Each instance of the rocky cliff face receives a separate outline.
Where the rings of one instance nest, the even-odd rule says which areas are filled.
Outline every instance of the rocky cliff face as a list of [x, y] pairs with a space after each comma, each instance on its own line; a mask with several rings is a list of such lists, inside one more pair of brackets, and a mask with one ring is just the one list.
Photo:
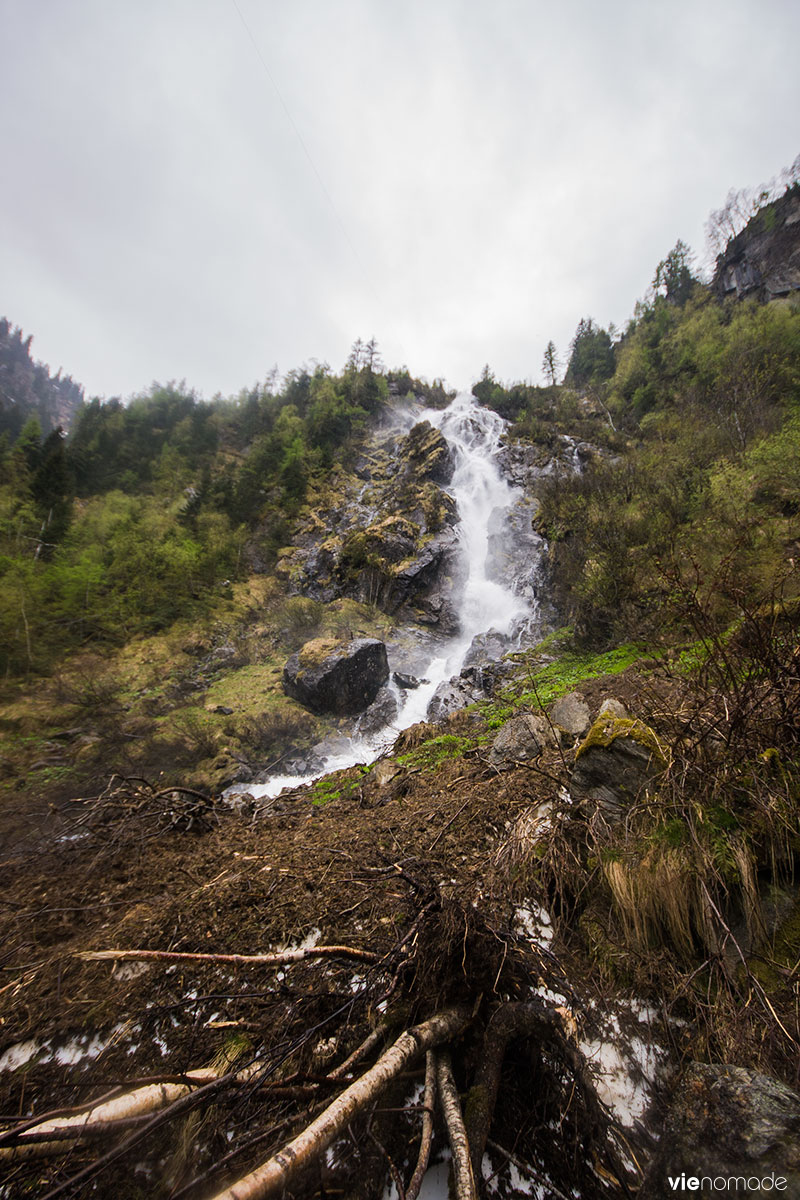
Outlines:
[[454, 528], [458, 518], [455, 503], [440, 485], [448, 483], [453, 471], [453, 453], [441, 433], [424, 420], [415, 424], [407, 434], [395, 426], [379, 431], [365, 448], [349, 474], [342, 472], [336, 493], [329, 495], [299, 524], [294, 545], [282, 551], [277, 572], [286, 580], [290, 591], [328, 602], [342, 595], [376, 605], [389, 614], [403, 613], [417, 621], [447, 630], [455, 621], [449, 602], [452, 582], [448, 574], [456, 543]]
[[800, 290], [800, 185], [795, 185], [777, 200], [761, 209], [728, 245], [724, 254], [718, 257], [713, 286], [721, 297], [734, 295], [738, 298], [752, 295], [762, 300], [776, 299]]

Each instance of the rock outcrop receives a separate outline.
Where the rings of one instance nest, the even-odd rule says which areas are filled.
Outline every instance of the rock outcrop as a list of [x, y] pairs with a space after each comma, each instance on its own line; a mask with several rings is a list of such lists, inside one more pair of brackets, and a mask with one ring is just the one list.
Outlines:
[[[723, 1185], [726, 1180], [753, 1180], [749, 1186], [741, 1183], [741, 1191], [800, 1196], [800, 1096], [778, 1080], [745, 1068], [717, 1064], [694, 1064], [686, 1071], [669, 1108], [660, 1145], [641, 1194], [659, 1200], [677, 1193], [669, 1178], [712, 1179], [714, 1191], [740, 1192], [740, 1184]], [[689, 1184], [689, 1190], [700, 1191], [697, 1185]], [[783, 1179], [785, 1184], [763, 1181]], [[707, 1184], [703, 1192], [712, 1190]]]
[[316, 713], [348, 715], [363, 711], [372, 703], [390, 676], [384, 642], [371, 638], [360, 638], [345, 643], [332, 639], [316, 639], [307, 643], [287, 661], [283, 673], [283, 688], [286, 694]]
[[730, 241], [723, 254], [718, 257], [713, 286], [720, 296], [734, 295], [738, 298], [753, 295], [763, 300], [771, 300], [800, 290], [800, 185], [796, 184], [780, 198], [762, 208], [739, 234]]
[[420, 480], [429, 480], [446, 485], [452, 478], [455, 463], [452, 450], [441, 432], [425, 420], [414, 425], [405, 439], [400, 450], [400, 460], [406, 463], [408, 471]]

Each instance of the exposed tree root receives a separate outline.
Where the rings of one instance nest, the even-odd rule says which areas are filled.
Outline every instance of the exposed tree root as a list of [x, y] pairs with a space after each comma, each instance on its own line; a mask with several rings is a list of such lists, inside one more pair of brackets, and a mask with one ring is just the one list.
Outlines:
[[420, 1150], [415, 1168], [406, 1190], [406, 1200], [417, 1200], [429, 1161], [434, 1129], [434, 1106], [436, 1091], [436, 1059], [434, 1051], [428, 1051], [426, 1057], [426, 1069]]
[[451, 1060], [448, 1051], [442, 1051], [437, 1057], [436, 1072], [440, 1100], [453, 1156], [452, 1163], [453, 1184], [456, 1200], [477, 1200], [476, 1178], [470, 1159], [470, 1146], [464, 1123], [458, 1092], [453, 1076]]
[[360, 1111], [380, 1094], [405, 1067], [423, 1052], [455, 1037], [466, 1028], [468, 1012], [454, 1008], [438, 1014], [422, 1024], [404, 1032], [368, 1072], [348, 1088], [312, 1123], [261, 1166], [218, 1194], [214, 1200], [260, 1200], [277, 1194], [306, 1166], [313, 1162]]

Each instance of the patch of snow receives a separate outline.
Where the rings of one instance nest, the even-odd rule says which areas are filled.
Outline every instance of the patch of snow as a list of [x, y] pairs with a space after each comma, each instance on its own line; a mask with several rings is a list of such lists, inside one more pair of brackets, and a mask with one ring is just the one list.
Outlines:
[[525, 905], [515, 909], [514, 922], [516, 930], [526, 936], [530, 942], [537, 946], [548, 947], [553, 939], [553, 929], [550, 915], [541, 905], [533, 901], [526, 901]]
[[43, 1044], [36, 1040], [28, 1040], [9, 1047], [0, 1058], [0, 1071], [14, 1071], [24, 1066], [43, 1051], [49, 1051], [49, 1044]]
[[146, 962], [138, 961], [130, 961], [126, 962], [121, 962], [115, 965], [112, 971], [112, 977], [117, 981], [122, 982], [132, 980], [150, 971], [152, 967]]

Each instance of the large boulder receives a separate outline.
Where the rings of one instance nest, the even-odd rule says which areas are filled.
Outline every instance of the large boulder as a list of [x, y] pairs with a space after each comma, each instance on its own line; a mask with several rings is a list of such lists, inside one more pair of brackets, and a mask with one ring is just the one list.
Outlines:
[[371, 704], [390, 676], [385, 644], [377, 639], [362, 638], [347, 642], [334, 639], [316, 639], [307, 643], [286, 662], [283, 674], [283, 686], [285, 693], [316, 713], [328, 713], [346, 715], [361, 712]]
[[[776, 1079], [745, 1068], [717, 1064], [692, 1064], [685, 1073], [668, 1109], [661, 1142], [641, 1194], [657, 1200], [690, 1190], [702, 1192], [766, 1192], [793, 1197], [800, 1196], [800, 1095]], [[687, 1187], [673, 1186], [675, 1180], [685, 1176]], [[688, 1180], [713, 1180], [702, 1188]]]
[[648, 781], [663, 770], [667, 764], [666, 753], [653, 730], [640, 720], [616, 717], [609, 714], [598, 717], [578, 749], [570, 783], [570, 791], [574, 798], [592, 811], [600, 809], [609, 820], [619, 819], [638, 796]]

